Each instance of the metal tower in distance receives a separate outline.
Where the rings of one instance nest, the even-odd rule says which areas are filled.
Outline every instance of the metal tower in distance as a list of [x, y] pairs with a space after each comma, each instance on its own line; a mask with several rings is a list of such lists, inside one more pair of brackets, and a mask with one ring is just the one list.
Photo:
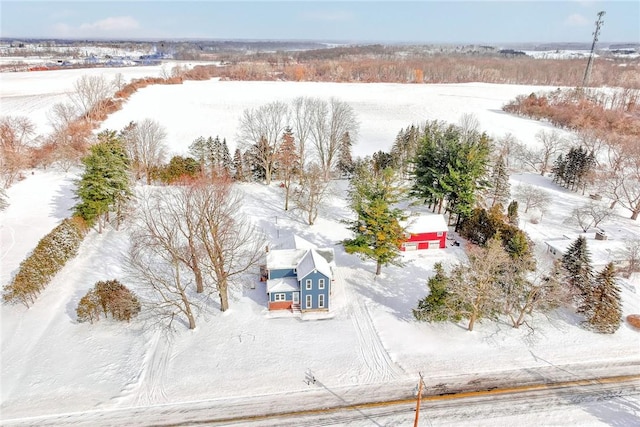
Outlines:
[[596, 42], [598, 41], [598, 37], [600, 33], [600, 30], [604, 22], [602, 18], [606, 13], [605, 11], [601, 11], [597, 13], [598, 18], [596, 24], [596, 28], [593, 34], [594, 37], [587, 65], [583, 79], [583, 83], [582, 86], [585, 87], [587, 86], [591, 71], [593, 63], [593, 58]]

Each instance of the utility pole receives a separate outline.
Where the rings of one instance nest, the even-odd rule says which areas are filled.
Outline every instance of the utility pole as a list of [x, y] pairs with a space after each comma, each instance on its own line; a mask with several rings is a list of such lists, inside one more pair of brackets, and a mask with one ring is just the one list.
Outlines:
[[587, 65], [583, 79], [583, 83], [582, 86], [585, 87], [587, 86], [591, 71], [593, 63], [593, 58], [596, 42], [598, 41], [598, 37], [600, 33], [600, 30], [604, 22], [601, 18], [605, 15], [605, 11], [601, 11], [597, 13], [598, 18], [595, 24], [596, 24], [596, 28], [593, 34], [594, 37]]
[[420, 378], [418, 388], [417, 401], [415, 413], [414, 427], [418, 427], [419, 418], [419, 414], [421, 402], [422, 391], [424, 383], [422, 373], [419, 373]]

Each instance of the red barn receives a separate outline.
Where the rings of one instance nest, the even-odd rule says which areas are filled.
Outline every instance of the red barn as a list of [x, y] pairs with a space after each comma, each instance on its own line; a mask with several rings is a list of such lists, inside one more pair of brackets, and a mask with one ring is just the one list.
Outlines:
[[443, 215], [435, 214], [422, 214], [422, 215], [409, 218], [404, 225], [407, 236], [407, 240], [399, 247], [403, 251], [408, 251], [430, 249], [446, 248], [446, 240], [448, 228]]

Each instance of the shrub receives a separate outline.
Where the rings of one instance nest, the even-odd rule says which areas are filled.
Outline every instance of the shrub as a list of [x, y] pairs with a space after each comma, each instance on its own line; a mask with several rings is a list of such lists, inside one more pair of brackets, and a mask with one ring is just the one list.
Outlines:
[[139, 301], [133, 292], [116, 280], [110, 280], [108, 281], [99, 281], [95, 285], [80, 301], [76, 310], [78, 322], [84, 322], [88, 320], [91, 322], [99, 320], [101, 310], [106, 318], [110, 313], [113, 319], [121, 321], [129, 321], [139, 313], [141, 309]]

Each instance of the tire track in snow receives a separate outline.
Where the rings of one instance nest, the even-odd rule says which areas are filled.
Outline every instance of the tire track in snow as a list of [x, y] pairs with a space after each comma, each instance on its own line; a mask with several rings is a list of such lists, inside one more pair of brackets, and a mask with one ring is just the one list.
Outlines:
[[337, 276], [342, 282], [345, 295], [347, 299], [353, 323], [357, 333], [359, 344], [359, 353], [367, 368], [367, 374], [364, 381], [368, 383], [379, 382], [383, 382], [399, 378], [404, 373], [400, 367], [393, 361], [384, 346], [374, 325], [365, 301], [358, 295], [353, 290], [350, 283], [350, 277], [345, 276], [345, 270], [341, 268], [337, 268]]
[[[14, 228], [3, 225], [0, 228], [0, 235], [2, 236], [0, 248], [2, 252], [0, 255], [0, 260], [3, 260], [15, 245], [15, 233]], [[5, 237], [8, 233], [10, 240]]]
[[165, 380], [169, 363], [171, 359], [171, 343], [169, 338], [162, 331], [157, 330], [149, 341], [148, 348], [139, 371], [132, 381], [124, 387], [120, 395], [113, 400], [121, 403], [127, 400], [132, 400], [134, 405], [139, 406], [145, 406], [155, 404], [168, 402], [169, 400], [165, 386]]

